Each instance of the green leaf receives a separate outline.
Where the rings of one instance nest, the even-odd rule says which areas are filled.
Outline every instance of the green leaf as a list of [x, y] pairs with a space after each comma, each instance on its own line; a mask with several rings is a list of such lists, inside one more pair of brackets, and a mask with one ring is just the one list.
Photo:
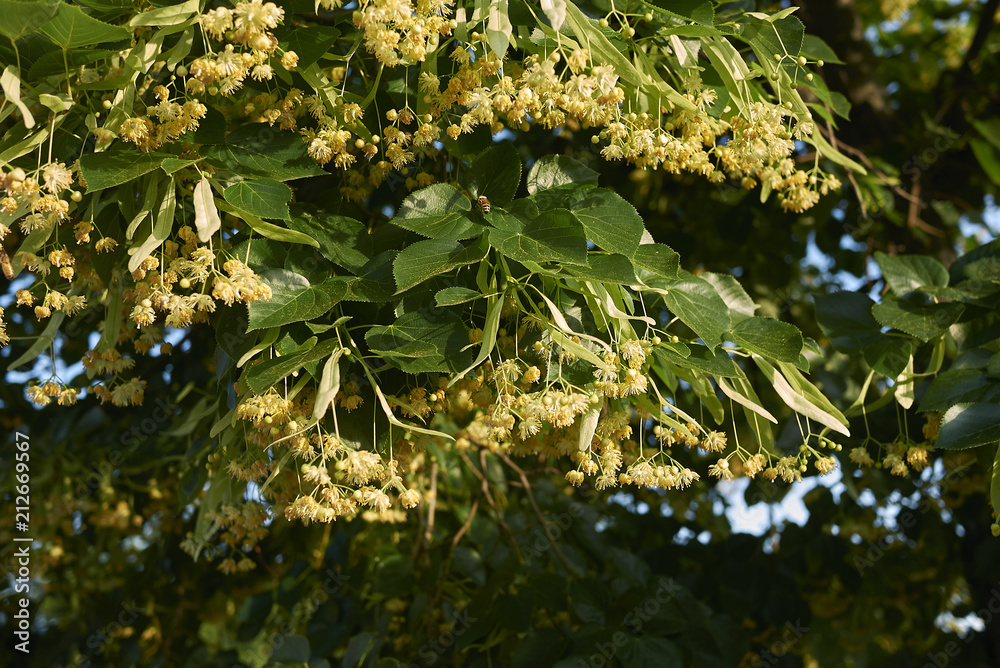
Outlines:
[[1000, 353], [996, 353], [989, 359], [986, 370], [989, 377], [994, 378], [1000, 378]]
[[163, 171], [168, 175], [172, 175], [179, 171], [195, 164], [197, 164], [198, 160], [180, 159], [171, 157], [164, 159], [160, 166]]
[[995, 184], [1000, 185], [1000, 152], [988, 143], [977, 138], [972, 138], [969, 142], [974, 154], [983, 170], [986, 174]]
[[292, 195], [291, 189], [286, 185], [278, 181], [265, 178], [238, 182], [226, 188], [223, 194], [224, 199], [234, 206], [254, 216], [262, 218], [275, 218], [286, 220], [290, 219], [288, 203]]
[[[679, 269], [679, 254], [664, 244], [640, 244], [632, 256], [632, 261], [636, 268], [642, 269], [659, 278], [673, 280], [678, 277]], [[639, 273], [640, 278], [644, 277]]]
[[625, 285], [633, 285], [638, 283], [632, 263], [627, 257], [617, 254], [609, 254], [590, 252], [588, 256], [588, 266], [572, 265], [566, 265], [561, 268], [564, 272], [578, 279]]
[[298, 348], [296, 352], [259, 363], [247, 368], [244, 377], [251, 390], [257, 394], [263, 394], [273, 385], [309, 363], [328, 357], [336, 350], [342, 347], [338, 339], [334, 337], [317, 344], [317, 337], [311, 337]]
[[587, 192], [584, 196], [574, 199], [570, 207], [573, 213], [582, 224], [586, 233], [587, 239], [605, 251], [632, 257], [638, 248], [644, 231], [643, 221], [634, 207], [618, 194], [606, 189], [594, 189]]
[[231, 205], [221, 198], [215, 198], [215, 203], [218, 209], [231, 214], [241, 219], [256, 232], [265, 237], [273, 240], [319, 247], [319, 242], [308, 235], [301, 232], [281, 227], [265, 221], [249, 213]]
[[746, 349], [769, 359], [793, 363], [797, 363], [803, 344], [802, 333], [793, 325], [769, 318], [761, 317], [751, 317], [738, 322], [731, 330], [732, 340]]
[[490, 147], [474, 160], [464, 174], [462, 183], [474, 200], [480, 196], [486, 196], [493, 206], [506, 207], [513, 199], [520, 183], [521, 175], [521, 158], [513, 143], [505, 142]]
[[503, 211], [494, 211], [490, 222], [496, 227], [489, 232], [490, 243], [504, 255], [518, 262], [558, 262], [582, 265], [587, 265], [587, 245], [583, 226], [572, 213], [564, 209], [554, 209], [546, 211], [533, 220], [527, 221]]
[[674, 16], [710, 26], [714, 25], [714, 8], [712, 3], [707, 0], [650, 0], [649, 4]]
[[811, 60], [823, 60], [827, 63], [843, 64], [834, 51], [820, 38], [814, 35], [806, 34], [803, 38], [802, 48], [799, 54]]
[[993, 402], [1000, 394], [1000, 382], [989, 378], [983, 369], [952, 368], [937, 375], [930, 384], [920, 403], [920, 410], [926, 412], [942, 412], [959, 403]]
[[293, 51], [299, 56], [297, 69], [301, 70], [309, 67], [327, 53], [340, 35], [341, 31], [332, 26], [310, 25], [306, 26], [298, 25], [283, 25], [272, 31], [282, 49], [286, 51]]
[[938, 261], [932, 257], [916, 255], [904, 256], [891, 256], [877, 250], [875, 257], [886, 281], [897, 296], [902, 297], [914, 290], [925, 288], [942, 288], [947, 287], [949, 280], [948, 270]]
[[[34, 61], [25, 80], [35, 80], [52, 76], [64, 76], [68, 66], [71, 70], [87, 65], [92, 62], [116, 55], [118, 51], [103, 49], [75, 49], [65, 53], [60, 49], [50, 51]], [[0, 7], [4, 3], [0, 0]]]
[[903, 338], [886, 338], [867, 347], [864, 351], [864, 357], [867, 363], [877, 372], [891, 379], [896, 379], [902, 373], [914, 351], [913, 341]]
[[585, 184], [596, 185], [598, 180], [598, 173], [573, 158], [560, 155], [546, 155], [538, 159], [530, 169], [527, 178], [527, 189], [530, 194], [561, 186], [572, 184]]
[[504, 300], [495, 295], [489, 298], [486, 317], [484, 322], [483, 331], [479, 352], [471, 363], [454, 377], [449, 383], [449, 387], [459, 380], [482, 363], [492, 352], [495, 346], [498, 332], [501, 313], [504, 305]]
[[943, 449], [963, 449], [996, 443], [1000, 438], [1000, 405], [993, 403], [964, 403], [951, 407], [943, 417], [936, 447]]
[[436, 275], [449, 272], [458, 267], [480, 261], [484, 258], [488, 249], [480, 242], [467, 247], [458, 242], [439, 239], [430, 239], [417, 242], [408, 246], [399, 253], [393, 264], [393, 273], [397, 286], [397, 292], [402, 292], [423, 282]]
[[274, 650], [268, 658], [269, 661], [278, 663], [285, 662], [289, 662], [300, 665], [309, 663], [311, 656], [310, 644], [308, 638], [300, 635], [287, 635], [282, 637], [282, 643], [274, 645]]
[[707, 346], [714, 347], [720, 344], [731, 327], [729, 308], [710, 283], [686, 271], [681, 271], [679, 280], [671, 284], [662, 296], [669, 310], [700, 337]]
[[730, 316], [735, 325], [745, 319], [753, 317], [757, 307], [739, 282], [731, 275], [706, 272], [698, 275], [712, 285], [730, 308]]
[[401, 204], [396, 216], [390, 221], [395, 225], [433, 239], [441, 239], [458, 241], [478, 236], [485, 229], [482, 225], [471, 220], [468, 214], [471, 208], [470, 200], [452, 185], [443, 183], [432, 185], [412, 193]]
[[56, 15], [63, 3], [59, 0], [39, 0], [32, 2], [24, 2], [17, 0], [0, 0], [0, 33], [14, 40], [19, 39], [24, 36], [36, 32], [52, 18]]
[[287, 226], [316, 240], [321, 253], [330, 261], [354, 273], [359, 272], [370, 260], [373, 253], [373, 240], [366, 227], [358, 221], [348, 217], [329, 214], [323, 210], [294, 204], [291, 210], [292, 216]]
[[622, 665], [626, 668], [645, 668], [649, 666], [657, 666], [657, 668], [680, 668], [687, 665], [677, 645], [669, 640], [653, 636], [643, 636], [641, 637], [630, 637], [622, 649], [621, 654]]
[[373, 302], [387, 302], [395, 295], [396, 285], [393, 273], [393, 263], [398, 251], [389, 250], [381, 253], [365, 264], [357, 274], [358, 278], [351, 283], [349, 295], [345, 299], [349, 300]]
[[467, 367], [472, 358], [471, 350], [463, 350], [468, 344], [467, 330], [458, 316], [449, 310], [434, 313], [427, 309], [405, 313], [391, 325], [371, 327], [364, 337], [372, 351], [376, 352], [406, 373], [439, 372], [457, 372]]
[[1000, 118], [991, 118], [984, 120], [978, 120], [970, 117], [970, 120], [977, 131], [995, 147], [1000, 149]]
[[248, 305], [249, 317], [248, 331], [278, 326], [317, 318], [325, 314], [344, 298], [348, 290], [348, 282], [340, 278], [331, 278], [318, 285], [311, 285], [303, 275], [283, 269], [272, 269], [262, 274], [261, 278], [271, 287], [272, 297], [268, 300], [254, 300]]
[[87, 192], [93, 192], [128, 183], [160, 167], [165, 159], [173, 157], [168, 154], [153, 152], [147, 153], [121, 148], [116, 148], [103, 152], [83, 155], [80, 159], [81, 173], [87, 184]]
[[284, 181], [311, 176], [321, 176], [327, 173], [307, 154], [305, 142], [296, 133], [283, 131], [263, 124], [252, 124], [243, 127], [228, 135], [222, 144], [201, 146], [200, 153], [210, 164], [219, 168], [231, 170], [245, 177], [259, 177]]
[[144, 260], [148, 257], [168, 239], [173, 228], [176, 208], [176, 187], [172, 176], [167, 186], [164, 196], [161, 200], [155, 222], [150, 233], [141, 244], [134, 245], [127, 251], [131, 257], [128, 264], [129, 272], [135, 271]]
[[199, 12], [199, 0], [187, 0], [182, 3], [157, 8], [136, 14], [128, 23], [129, 27], [134, 28], [142, 26], [172, 26], [182, 24]]
[[882, 339], [881, 327], [872, 315], [873, 301], [864, 294], [844, 291], [826, 295], [815, 296], [817, 322], [835, 349], [846, 354], [858, 354], [865, 348]]
[[61, 324], [66, 317], [65, 313], [61, 312], [56, 312], [50, 318], [45, 328], [39, 336], [23, 354], [13, 361], [7, 367], [8, 371], [14, 371], [19, 367], [33, 360], [46, 350], [47, 350], [54, 340]]
[[804, 33], [804, 27], [800, 19], [794, 16], [787, 16], [774, 20], [763, 20], [754, 16], [749, 16], [740, 37], [751, 45], [759, 58], [766, 57], [769, 61], [774, 54], [787, 55], [797, 57], [801, 50]]
[[877, 304], [873, 307], [872, 312], [877, 321], [881, 324], [909, 334], [925, 342], [945, 332], [964, 312], [964, 306], [959, 303], [945, 303], [921, 305], [901, 300], [894, 300]]
[[108, 297], [104, 320], [104, 329], [98, 342], [94, 349], [97, 353], [106, 353], [116, 345], [121, 328], [124, 305], [123, 293], [124, 289], [124, 282], [121, 276], [116, 272], [108, 288]]
[[39, 31], [47, 36], [64, 49], [68, 49], [106, 42], [129, 40], [131, 36], [128, 30], [102, 22], [85, 14], [81, 8], [61, 2], [55, 16], [41, 27]]
[[694, 369], [716, 377], [738, 378], [743, 374], [730, 356], [723, 348], [711, 348], [698, 344], [687, 344], [682, 348], [678, 348], [679, 344], [670, 344], [665, 342], [654, 348], [654, 355], [662, 362], [668, 362], [685, 369]]
[[442, 307], [451, 306], [468, 302], [484, 296], [478, 291], [462, 287], [450, 287], [440, 290], [435, 296], [435, 303]]
[[[807, 81], [800, 81], [799, 85], [809, 89], [819, 100], [829, 106], [833, 113], [845, 119], [849, 119], [850, 110], [851, 106], [849, 100], [842, 94], [835, 91], [830, 91], [825, 81], [822, 77], [815, 77], [811, 82]], [[836, 125], [829, 113], [823, 105], [819, 104], [810, 104], [811, 107], [819, 112], [824, 118], [828, 118], [836, 128]]]

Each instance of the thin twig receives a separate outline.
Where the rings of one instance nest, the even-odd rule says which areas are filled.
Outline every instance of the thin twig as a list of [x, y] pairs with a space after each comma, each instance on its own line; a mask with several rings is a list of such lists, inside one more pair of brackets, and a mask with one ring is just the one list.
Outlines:
[[427, 526], [424, 533], [424, 539], [426, 544], [429, 549], [431, 543], [433, 530], [435, 522], [436, 501], [437, 491], [437, 481], [438, 465], [435, 460], [431, 467], [431, 478], [430, 493], [428, 501], [428, 513]]
[[470, 471], [480, 480], [482, 493], [493, 511], [498, 523], [507, 535], [514, 547], [520, 558], [520, 550], [511, 530], [504, 520], [497, 505], [494, 500], [489, 490], [488, 482], [484, 474], [479, 471], [464, 452], [459, 453], [465, 462]]
[[943, 238], [946, 234], [941, 230], [930, 225], [921, 219], [919, 215], [919, 207], [917, 202], [920, 202], [921, 181], [919, 174], [914, 178], [911, 190], [913, 197], [908, 208], [907, 221], [908, 226], [912, 228], [919, 228], [931, 234]]
[[469, 529], [477, 511], [480, 498], [482, 498], [482, 493], [474, 501], [470, 509], [469, 515], [452, 540], [451, 548], [452, 552], [456, 548], [462, 537]]
[[527, 494], [530, 503], [543, 528], [545, 534], [557, 557], [564, 567], [569, 572], [574, 576], [579, 578], [583, 577], [568, 561], [556, 542], [552, 538], [549, 532], [548, 523], [544, 518], [536, 502], [529, 482], [527, 476], [523, 470], [519, 467], [503, 452], [497, 452], [498, 456], [510, 467], [517, 473]]

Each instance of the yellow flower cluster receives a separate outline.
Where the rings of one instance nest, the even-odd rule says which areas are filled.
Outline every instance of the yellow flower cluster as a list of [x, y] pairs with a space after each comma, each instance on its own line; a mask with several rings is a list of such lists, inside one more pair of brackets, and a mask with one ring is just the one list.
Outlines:
[[53, 399], [57, 400], [58, 405], [64, 406], [73, 405], [77, 403], [79, 391], [66, 385], [57, 379], [53, 378], [43, 383], [38, 383], [32, 382], [25, 390], [26, 395], [35, 405], [42, 406], [48, 405]]
[[[278, 26], [284, 19], [284, 10], [271, 2], [263, 3], [259, 0], [236, 2], [234, 9], [219, 6], [200, 16], [200, 23], [205, 32], [213, 39], [228, 42], [221, 52], [207, 54], [192, 61], [189, 69], [190, 75], [185, 84], [187, 92], [197, 95], [207, 91], [211, 94], [231, 95], [241, 89], [247, 76], [257, 81], [270, 81], [274, 76], [274, 69], [270, 62], [278, 47], [278, 40], [270, 31]], [[293, 70], [298, 64], [298, 55], [288, 50], [278, 59], [285, 70]]]
[[153, 90], [159, 104], [148, 108], [147, 112], [156, 119], [156, 123], [147, 115], [129, 118], [122, 122], [117, 134], [124, 140], [134, 144], [141, 150], [145, 152], [151, 151], [176, 139], [186, 132], [198, 130], [201, 120], [207, 113], [207, 107], [196, 99], [187, 100], [182, 104], [169, 99], [169, 90], [164, 86], [158, 86]]
[[[75, 168], [70, 168], [61, 162], [51, 162], [43, 165], [33, 173], [29, 174], [19, 167], [6, 172], [0, 171], [0, 190], [3, 190], [3, 196], [0, 200], [0, 212], [11, 214], [26, 210], [29, 214], [22, 219], [21, 228], [26, 235], [38, 229], [48, 229], [58, 225], [67, 218], [71, 203], [61, 197], [65, 195], [77, 202], [81, 196], [77, 192], [65, 192], [72, 187], [75, 176]], [[6, 235], [8, 228], [0, 224], [0, 240]]]
[[448, 36], [457, 25], [456, 21], [447, 18], [452, 12], [453, 0], [417, 0], [416, 6], [409, 0], [361, 0], [358, 10], [354, 12], [354, 24], [363, 30], [366, 49], [386, 66], [409, 65], [424, 61], [429, 48], [436, 47], [441, 36]]
[[[124, 290], [123, 295], [126, 303], [134, 304], [129, 317], [138, 328], [151, 326], [157, 320], [157, 311], [165, 314], [164, 323], [169, 327], [184, 328], [196, 322], [207, 322], [209, 314], [215, 311], [217, 300], [229, 305], [237, 301], [246, 303], [271, 297], [271, 289], [256, 276], [255, 272], [238, 259], [227, 260], [223, 265], [224, 274], [215, 268], [216, 254], [207, 247], [199, 245], [196, 231], [185, 225], [177, 233], [183, 244], [169, 241], [164, 245], [163, 256], [170, 261], [167, 269], [160, 273], [160, 259], [154, 256], [146, 258], [132, 274], [136, 282], [134, 287]], [[178, 289], [191, 292], [185, 294], [174, 292]], [[206, 292], [211, 278], [211, 293]]]

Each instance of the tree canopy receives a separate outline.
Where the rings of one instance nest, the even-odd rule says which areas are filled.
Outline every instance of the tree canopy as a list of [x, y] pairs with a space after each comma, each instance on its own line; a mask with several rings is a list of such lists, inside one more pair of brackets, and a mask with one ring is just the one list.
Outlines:
[[[0, 619], [12, 657], [29, 665], [118, 666], [887, 666], [1000, 665], [1000, 521], [1000, 479], [1000, 249], [996, 195], [1000, 186], [1000, 1], [556, 0], [320, 0], [154, 3], [119, 0], [0, 0], [0, 190], [1, 262], [10, 285], [0, 303], [3, 421], [5, 614]], [[802, 497], [804, 523], [782, 516]]]

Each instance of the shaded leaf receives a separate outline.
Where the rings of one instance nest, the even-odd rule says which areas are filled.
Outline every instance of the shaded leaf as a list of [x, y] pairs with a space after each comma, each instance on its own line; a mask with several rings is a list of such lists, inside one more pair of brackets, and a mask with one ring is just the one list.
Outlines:
[[931, 382], [920, 403], [920, 411], [942, 412], [959, 403], [973, 403], [994, 401], [1000, 394], [1000, 381], [990, 379], [982, 369], [953, 368], [937, 375]]
[[632, 257], [638, 248], [644, 230], [643, 221], [634, 207], [618, 194], [603, 188], [588, 190], [583, 196], [574, 199], [570, 208], [585, 229], [587, 239], [605, 251]]
[[827, 295], [820, 295], [815, 298], [817, 322], [836, 350], [848, 354], [860, 353], [864, 348], [877, 342], [882, 338], [881, 327], [872, 315], [873, 301], [865, 294], [843, 291]]
[[906, 333], [926, 342], [946, 331], [964, 312], [964, 306], [959, 303], [945, 303], [921, 305], [901, 300], [894, 300], [876, 304], [871, 311], [879, 323]]
[[874, 255], [886, 281], [896, 295], [902, 297], [914, 290], [925, 288], [942, 288], [947, 286], [949, 281], [948, 270], [938, 261], [932, 257], [916, 255], [904, 256], [891, 256], [878, 250]]
[[468, 302], [484, 296], [477, 291], [462, 287], [450, 287], [440, 290], [435, 296], [435, 303], [439, 306], [450, 306]]
[[284, 181], [305, 177], [327, 174], [307, 153], [306, 146], [301, 137], [294, 133], [280, 131], [261, 124], [251, 124], [238, 129], [227, 136], [224, 143], [201, 146], [200, 153], [209, 163], [219, 168], [232, 170], [245, 177], [258, 177]]
[[342, 346], [336, 337], [317, 343], [317, 337], [311, 337], [299, 347], [297, 351], [290, 354], [268, 360], [248, 367], [244, 374], [244, 378], [251, 390], [257, 394], [263, 394], [270, 387], [295, 371], [300, 369], [307, 364], [327, 357]]
[[632, 261], [636, 268], [642, 269], [660, 278], [673, 280], [677, 278], [679, 270], [679, 255], [665, 244], [640, 244], [632, 255]]
[[365, 226], [357, 220], [348, 217], [330, 214], [317, 208], [293, 205], [291, 209], [292, 216], [288, 223], [289, 228], [307, 235], [317, 241], [321, 254], [332, 262], [356, 274], [370, 261], [373, 251], [373, 240]]
[[104, 152], [83, 155], [80, 159], [81, 174], [86, 182], [88, 192], [93, 192], [131, 182], [143, 175], [159, 168], [165, 159], [172, 157], [168, 154], [154, 152], [144, 153], [123, 148], [114, 148]]
[[553, 209], [544, 212], [530, 222], [502, 211], [494, 211], [491, 221], [496, 229], [491, 229], [489, 235], [491, 245], [508, 257], [519, 262], [560, 262], [581, 265], [587, 265], [587, 245], [583, 226], [570, 211], [562, 209]]
[[521, 175], [521, 158], [513, 143], [505, 142], [490, 147], [474, 160], [464, 174], [462, 182], [474, 200], [481, 195], [486, 196], [493, 206], [506, 207], [513, 199], [520, 183]]
[[671, 284], [664, 294], [663, 299], [671, 313], [676, 316], [689, 327], [711, 348], [721, 344], [724, 336], [730, 330], [731, 324], [728, 307], [712, 285], [706, 281], [686, 271], [680, 271], [680, 280]]
[[108, 24], [88, 16], [81, 8], [61, 2], [55, 16], [39, 28], [39, 32], [47, 36], [64, 49], [68, 49], [100, 43], [127, 40], [132, 36], [126, 29]]
[[396, 216], [390, 221], [395, 225], [433, 239], [443, 239], [457, 241], [475, 237], [481, 233], [485, 227], [471, 220], [468, 214], [471, 208], [470, 200], [452, 185], [442, 183], [432, 185], [411, 193], [401, 204]]
[[1000, 404], [992, 403], [964, 403], [951, 407], [943, 417], [936, 447], [944, 449], [963, 449], [985, 445], [993, 444], [1000, 440]]

